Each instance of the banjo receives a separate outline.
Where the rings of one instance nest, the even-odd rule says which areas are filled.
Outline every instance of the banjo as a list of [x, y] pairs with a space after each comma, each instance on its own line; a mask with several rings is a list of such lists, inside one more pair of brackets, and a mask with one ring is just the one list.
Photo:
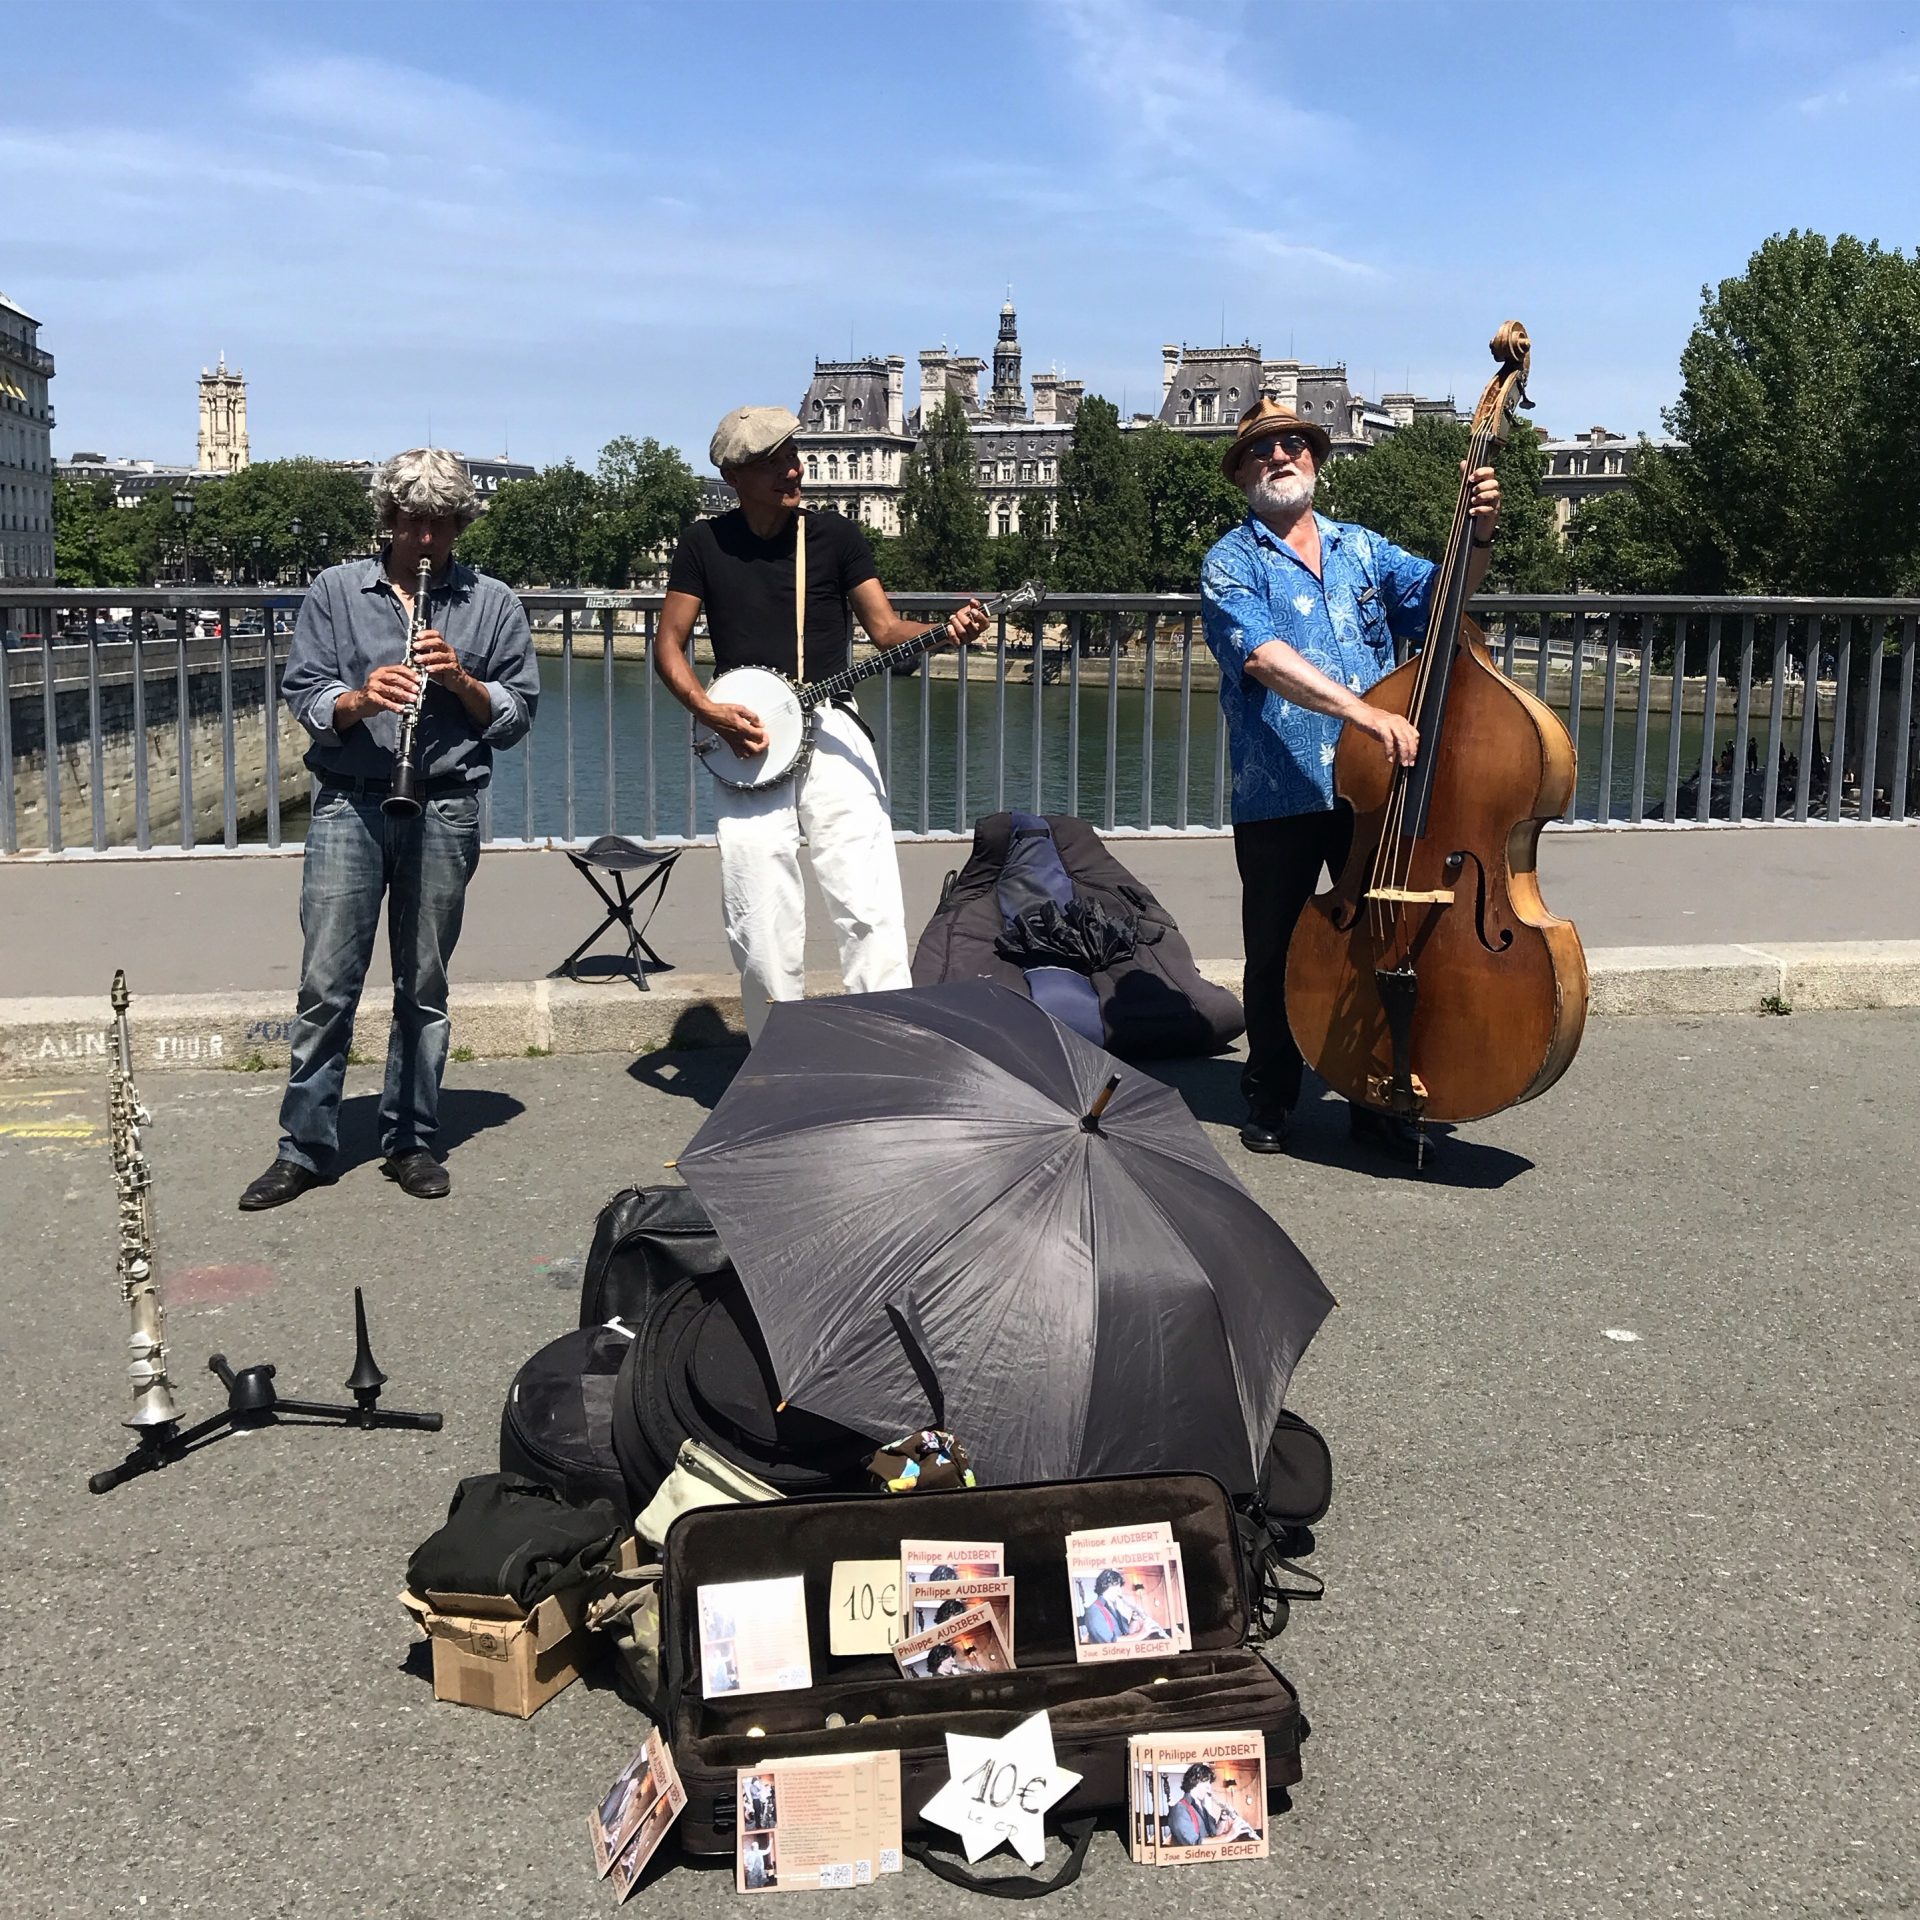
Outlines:
[[[740, 755], [718, 734], [696, 726], [693, 749], [716, 779], [734, 791], [759, 793], [802, 774], [813, 750], [816, 711], [867, 678], [890, 670], [946, 641], [946, 623], [939, 623], [921, 636], [876, 654], [833, 675], [804, 684], [774, 669], [750, 666], [731, 669], [716, 676], [705, 690], [714, 701], [745, 707], [758, 718], [768, 743], [756, 754]], [[984, 612], [996, 617], [1040, 602], [1043, 590], [1037, 581], [1032, 581], [984, 603]]]

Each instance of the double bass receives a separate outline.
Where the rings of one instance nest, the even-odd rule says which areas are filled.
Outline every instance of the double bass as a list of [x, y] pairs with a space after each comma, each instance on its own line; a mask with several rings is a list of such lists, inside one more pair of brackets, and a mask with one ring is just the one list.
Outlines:
[[1566, 1072], [1581, 1039], [1589, 994], [1586, 965], [1576, 929], [1544, 905], [1534, 862], [1542, 825], [1563, 813], [1574, 790], [1576, 751], [1560, 718], [1494, 666], [1478, 624], [1464, 616], [1472, 476], [1508, 433], [1530, 370], [1530, 341], [1519, 321], [1508, 321], [1490, 343], [1499, 368], [1474, 413], [1466, 468], [1445, 552], [1432, 582], [1428, 623], [1422, 649], [1368, 692], [1369, 704], [1407, 717], [1420, 737], [1411, 766], [1393, 765], [1373, 738], [1346, 727], [1336, 747], [1333, 786], [1355, 815], [1351, 852], [1336, 883], [1307, 903], [1289, 949], [1286, 978], [1289, 1026], [1305, 1059], [1334, 1090], [1356, 1104], [1420, 1124], [1478, 1119], [1544, 1093]]

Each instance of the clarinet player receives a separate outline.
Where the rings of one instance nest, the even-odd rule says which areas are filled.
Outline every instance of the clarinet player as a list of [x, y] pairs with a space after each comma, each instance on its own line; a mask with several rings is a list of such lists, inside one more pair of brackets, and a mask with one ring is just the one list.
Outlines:
[[[341, 1090], [359, 1000], [385, 901], [394, 999], [378, 1120], [383, 1172], [413, 1198], [443, 1198], [451, 1183], [435, 1152], [439, 1095], [448, 1053], [447, 968], [460, 932], [465, 892], [479, 857], [479, 793], [491, 777], [492, 754], [524, 737], [534, 718], [539, 678], [525, 612], [509, 588], [452, 560], [453, 543], [480, 510], [465, 464], [447, 449], [414, 448], [382, 463], [372, 487], [384, 543], [378, 557], [333, 566], [316, 577], [302, 606], [282, 685], [287, 705], [311, 737], [312, 808], [301, 877], [302, 970], [277, 1158], [240, 1196], [242, 1211], [280, 1206], [335, 1177]], [[422, 673], [428, 682], [417, 726], [418, 810], [390, 811], [400, 716], [415, 694]], [[430, 565], [425, 625], [416, 635], [413, 603], [423, 560]]]

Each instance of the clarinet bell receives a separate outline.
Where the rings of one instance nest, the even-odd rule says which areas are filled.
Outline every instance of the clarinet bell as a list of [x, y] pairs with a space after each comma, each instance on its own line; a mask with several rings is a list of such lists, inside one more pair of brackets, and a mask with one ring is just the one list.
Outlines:
[[413, 818], [422, 812], [417, 767], [409, 760], [402, 760], [395, 768], [389, 793], [381, 802], [383, 812], [394, 817]]

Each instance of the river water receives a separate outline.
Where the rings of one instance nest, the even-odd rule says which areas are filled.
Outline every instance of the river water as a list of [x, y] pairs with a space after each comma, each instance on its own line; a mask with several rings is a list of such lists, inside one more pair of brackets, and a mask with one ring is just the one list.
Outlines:
[[[994, 687], [991, 664], [965, 688], [964, 785], [961, 778], [962, 690], [957, 680], [876, 676], [861, 687], [861, 713], [874, 732], [898, 831], [969, 831], [973, 818], [1003, 806], [1079, 814], [1102, 826], [1209, 827], [1224, 821], [1228, 789], [1224, 731], [1210, 672], [1196, 671], [1187, 708], [1184, 814], [1181, 808], [1182, 701], [1176, 678], [1168, 690], [1108, 689], [1103, 661], [1084, 661], [1078, 696], [1064, 680], [1040, 687], [1036, 753], [1035, 688], [1024, 680]], [[536, 727], [526, 742], [497, 757], [487, 828], [492, 838], [590, 837], [609, 830], [642, 838], [712, 833], [714, 783], [689, 753], [690, 720], [639, 661], [615, 660], [609, 677], [604, 661], [539, 657], [542, 691]], [[1598, 819], [1603, 721], [1589, 705], [1580, 724], [1578, 818]], [[1627, 706], [1616, 712], [1610, 784], [1612, 818], [1625, 819], [1631, 802], [1636, 714]], [[1669, 735], [1665, 713], [1649, 717], [1646, 805], [1655, 809], [1664, 797]], [[1702, 718], [1681, 716], [1680, 778], [1698, 771]], [[304, 808], [287, 808], [282, 833], [297, 840], [304, 832]], [[1731, 699], [1723, 689], [1718, 731], [1723, 741], [1731, 732]]]

